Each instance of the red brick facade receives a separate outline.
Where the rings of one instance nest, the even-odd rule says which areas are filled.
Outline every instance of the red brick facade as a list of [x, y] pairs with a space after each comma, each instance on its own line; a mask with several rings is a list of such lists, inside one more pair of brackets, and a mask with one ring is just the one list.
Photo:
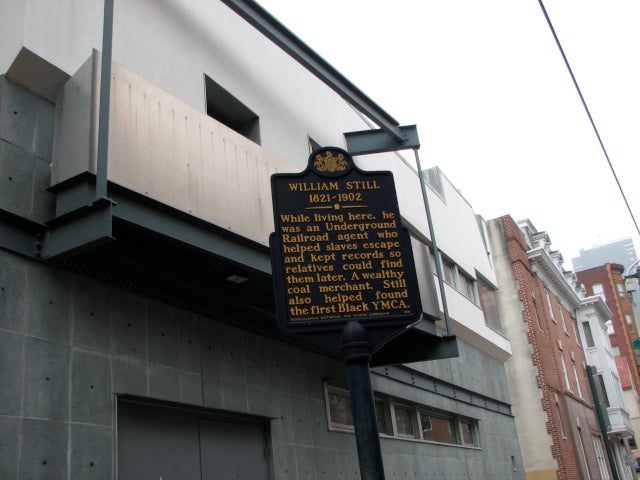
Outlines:
[[[602, 285], [604, 299], [612, 314], [612, 322], [613, 332], [609, 336], [612, 347], [617, 347], [621, 358], [625, 359], [631, 373], [631, 378], [636, 391], [640, 391], [640, 372], [637, 366], [633, 349], [633, 343], [638, 337], [632, 305], [630, 299], [624, 290], [623, 265], [609, 263], [604, 265], [582, 271], [576, 274], [578, 282], [584, 285], [587, 295], [595, 295], [599, 292], [594, 292], [594, 285], [598, 284]], [[621, 376], [627, 372], [619, 372]], [[630, 318], [630, 323], [627, 322], [626, 318]], [[622, 292], [618, 289], [622, 288]]]
[[[552, 455], [558, 463], [557, 478], [562, 480], [593, 479], [601, 478], [592, 441], [592, 434], [600, 435], [585, 370], [586, 361], [576, 328], [574, 309], [571, 299], [561, 299], [552, 284], [546, 283], [538, 273], [535, 263], [529, 260], [526, 237], [510, 216], [500, 217], [513, 273], [518, 285], [518, 296], [522, 306], [522, 320], [532, 352], [531, 361], [537, 371], [536, 384], [542, 395], [542, 408], [547, 418], [546, 429], [552, 439]], [[583, 449], [588, 463], [589, 475], [585, 475]], [[517, 378], [509, 381], [528, 381], [528, 379]]]

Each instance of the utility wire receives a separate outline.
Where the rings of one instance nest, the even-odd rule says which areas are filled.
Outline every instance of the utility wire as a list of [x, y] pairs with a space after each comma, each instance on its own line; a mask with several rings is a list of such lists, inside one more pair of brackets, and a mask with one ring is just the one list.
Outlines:
[[571, 77], [576, 90], [580, 98], [587, 115], [612, 173], [638, 234], [640, 235], [640, 229], [632, 211], [614, 168], [592, 116], [579, 86], [563, 49], [542, 0], [537, 0], [540, 6], [546, 19], [548, 25], [553, 35], [556, 44], [561, 54], [565, 64]]

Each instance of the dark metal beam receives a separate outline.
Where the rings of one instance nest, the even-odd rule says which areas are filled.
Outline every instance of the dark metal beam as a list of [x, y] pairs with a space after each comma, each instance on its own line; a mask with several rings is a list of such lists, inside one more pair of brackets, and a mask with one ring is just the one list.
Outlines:
[[241, 241], [240, 237], [235, 238], [221, 233], [210, 224], [189, 215], [156, 202], [123, 188], [114, 187], [109, 192], [109, 196], [116, 202], [113, 211], [113, 216], [118, 219], [208, 252], [229, 260], [235, 263], [271, 275], [271, 263], [268, 247], [249, 241]]
[[32, 257], [37, 255], [39, 238], [46, 230], [46, 225], [34, 222], [17, 214], [1, 209], [0, 210], [0, 247]]
[[392, 138], [383, 129], [368, 130], [353, 132], [348, 132], [344, 134], [347, 142], [347, 149], [351, 155], [359, 155], [395, 151], [405, 149], [416, 149], [420, 147], [417, 129], [415, 125], [399, 127], [403, 138], [402, 142], [398, 142]]
[[44, 236], [42, 242], [41, 258], [48, 260], [63, 258], [76, 253], [113, 240], [112, 231], [112, 203], [107, 200], [97, 200], [93, 203], [48, 222], [50, 227]]
[[353, 106], [381, 127], [395, 142], [403, 143], [405, 139], [398, 122], [346, 78], [283, 25], [255, 2], [251, 0], [220, 0], [307, 69]]

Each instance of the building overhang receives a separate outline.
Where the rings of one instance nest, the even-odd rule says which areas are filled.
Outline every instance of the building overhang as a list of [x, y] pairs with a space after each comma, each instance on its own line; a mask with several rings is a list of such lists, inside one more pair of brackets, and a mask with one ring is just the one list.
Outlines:
[[[86, 172], [58, 184], [50, 189], [61, 203], [75, 203], [86, 207], [61, 216], [44, 225], [30, 222], [8, 212], [0, 212], [0, 247], [67, 269], [231, 325], [337, 358], [336, 354], [279, 331], [276, 323], [270, 253], [267, 247], [111, 182], [107, 183], [109, 201], [97, 202], [92, 201], [96, 176]], [[370, 365], [376, 366], [455, 357], [458, 353], [456, 336], [443, 336], [438, 332], [434, 321], [424, 320], [398, 333], [374, 353]]]

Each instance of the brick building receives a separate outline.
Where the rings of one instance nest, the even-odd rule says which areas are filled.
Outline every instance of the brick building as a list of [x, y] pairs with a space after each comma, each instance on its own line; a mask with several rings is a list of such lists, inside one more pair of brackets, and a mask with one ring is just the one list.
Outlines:
[[[632, 239], [628, 237], [626, 238], [610, 242], [587, 249], [580, 249], [578, 257], [572, 258], [573, 270], [577, 273], [589, 269], [602, 266], [608, 263], [613, 263], [622, 265], [625, 269], [630, 269], [629, 275], [635, 273], [638, 259]], [[640, 318], [640, 300], [638, 290], [639, 283], [637, 278], [626, 278], [625, 283], [626, 289], [630, 296], [632, 302], [637, 328]]]
[[[608, 263], [601, 266], [580, 271], [576, 273], [577, 282], [582, 285], [588, 295], [600, 296], [605, 302], [611, 311], [611, 318], [607, 325], [607, 331], [616, 361], [618, 372], [628, 405], [633, 406], [638, 406], [637, 398], [640, 387], [640, 369], [634, 348], [634, 344], [638, 339], [637, 324], [635, 320], [632, 302], [625, 288], [624, 273], [624, 267], [616, 263]], [[637, 408], [631, 408], [633, 428], [636, 433], [640, 432], [640, 420]]]
[[500, 289], [497, 298], [505, 335], [509, 338], [513, 346], [513, 355], [506, 365], [510, 388], [514, 403], [514, 412], [527, 478], [536, 479], [610, 479], [611, 471], [606, 455], [604, 439], [594, 410], [585, 370], [586, 364], [575, 313], [580, 304], [580, 299], [562, 268], [562, 256], [551, 249], [549, 235], [539, 231], [528, 221], [517, 223], [508, 215], [487, 222], [492, 252]]

